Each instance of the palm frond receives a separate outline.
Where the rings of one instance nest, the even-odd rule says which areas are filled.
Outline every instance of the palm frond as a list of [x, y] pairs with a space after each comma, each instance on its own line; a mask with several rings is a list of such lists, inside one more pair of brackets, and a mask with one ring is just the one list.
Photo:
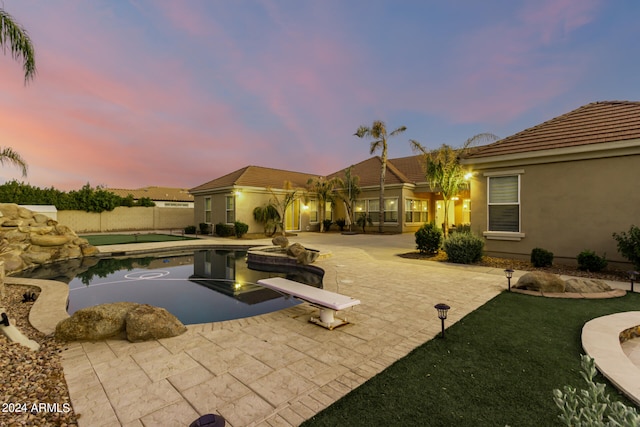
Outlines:
[[6, 161], [7, 162], [12, 164], [17, 167], [21, 169], [22, 175], [24, 178], [27, 174], [28, 167], [26, 161], [21, 157], [19, 153], [15, 152], [12, 148], [8, 147], [0, 149], [0, 164], [4, 165]]
[[6, 47], [8, 46], [11, 52], [12, 57], [17, 60], [23, 58], [23, 67], [25, 74], [25, 83], [34, 78], [36, 73], [35, 58], [35, 54], [32, 42], [25, 29], [16, 23], [12, 16], [2, 9], [0, 9], [0, 45], [6, 53]]

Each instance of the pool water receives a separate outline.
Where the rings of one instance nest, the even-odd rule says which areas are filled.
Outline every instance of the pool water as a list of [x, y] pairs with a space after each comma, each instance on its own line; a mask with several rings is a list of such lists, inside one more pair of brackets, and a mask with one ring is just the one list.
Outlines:
[[[94, 266], [67, 276], [74, 276], [69, 282], [69, 298], [68, 313], [72, 314], [82, 308], [104, 303], [124, 301], [143, 303], [165, 308], [185, 324], [195, 324], [243, 318], [276, 311], [296, 305], [299, 301], [255, 284], [260, 278], [285, 277], [285, 273], [265, 272], [249, 269], [245, 261], [246, 251], [216, 249], [197, 251], [192, 253], [154, 258], [102, 259]], [[37, 273], [28, 276], [43, 276]]]

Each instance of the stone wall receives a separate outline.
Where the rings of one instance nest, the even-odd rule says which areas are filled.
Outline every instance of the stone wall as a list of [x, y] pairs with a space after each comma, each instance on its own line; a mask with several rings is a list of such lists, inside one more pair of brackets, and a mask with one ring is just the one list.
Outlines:
[[118, 207], [111, 211], [107, 211], [100, 213], [70, 210], [58, 211], [58, 219], [60, 223], [64, 223], [77, 232], [83, 233], [92, 232], [101, 232], [166, 229], [181, 229], [194, 223], [193, 209], [181, 208], [149, 207]]
[[82, 258], [95, 255], [98, 251], [94, 246], [90, 245], [86, 239], [81, 238], [70, 228], [55, 221], [44, 215], [35, 213], [23, 207], [13, 204], [0, 204], [0, 261], [4, 263], [5, 271], [9, 273], [57, 261]]

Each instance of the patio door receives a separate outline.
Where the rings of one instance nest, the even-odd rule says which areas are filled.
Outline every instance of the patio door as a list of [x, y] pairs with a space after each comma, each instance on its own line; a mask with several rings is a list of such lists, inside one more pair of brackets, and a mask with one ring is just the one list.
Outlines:
[[[435, 218], [437, 227], [442, 227], [444, 222], [444, 200], [436, 200], [436, 213]], [[448, 206], [448, 219], [449, 227], [455, 224], [455, 209], [453, 201], [449, 201]]]
[[285, 228], [286, 231], [300, 231], [300, 200], [296, 200], [286, 209]]

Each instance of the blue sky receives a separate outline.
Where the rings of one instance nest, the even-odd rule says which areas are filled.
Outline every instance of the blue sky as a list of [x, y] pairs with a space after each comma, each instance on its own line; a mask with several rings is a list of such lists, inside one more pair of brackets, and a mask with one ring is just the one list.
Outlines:
[[38, 76], [25, 87], [20, 63], [5, 54], [0, 60], [0, 145], [15, 148], [29, 162], [29, 177], [22, 179], [17, 169], [5, 164], [0, 170], [0, 180], [19, 179], [37, 186], [76, 189], [86, 183], [122, 188], [137, 188], [149, 185], [193, 187], [249, 164], [321, 174], [332, 173], [369, 157], [368, 143], [352, 135], [360, 125], [383, 119], [390, 130], [405, 125], [408, 131], [389, 141], [389, 157], [412, 156], [408, 141], [413, 138], [434, 149], [442, 144], [459, 145], [476, 133], [491, 132], [503, 138], [591, 102], [607, 100], [640, 100], [640, 87], [637, 83], [640, 2], [630, 0], [446, 1], [411, 1], [329, 0], [285, 1], [55, 0], [49, 1], [5, 0], [3, 6], [29, 33], [35, 46]]

